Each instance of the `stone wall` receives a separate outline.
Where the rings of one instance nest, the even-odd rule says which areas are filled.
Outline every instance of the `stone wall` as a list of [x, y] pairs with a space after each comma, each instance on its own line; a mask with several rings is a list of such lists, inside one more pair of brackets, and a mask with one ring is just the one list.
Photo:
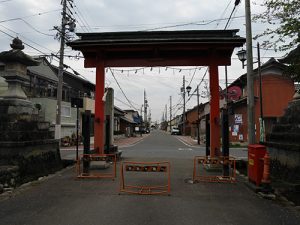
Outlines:
[[[40, 177], [45, 176], [54, 172], [61, 169], [62, 167], [60, 156], [58, 152], [52, 151], [43, 151], [39, 150], [35, 151], [22, 155], [6, 158], [6, 165], [0, 165], [0, 186], [7, 188], [13, 187], [13, 188], [22, 184], [30, 181], [35, 180]], [[7, 166], [7, 161], [9, 163]]]
[[34, 114], [8, 114], [2, 113], [0, 116], [0, 183], [0, 189], [12, 187], [15, 187], [21, 184], [52, 173], [62, 168], [62, 165], [58, 145], [58, 141], [54, 139], [54, 133], [50, 128], [50, 124], [44, 121], [40, 121], [39, 116]]
[[274, 125], [272, 131], [266, 138], [266, 145], [270, 153], [271, 159], [271, 174], [277, 178], [290, 182], [295, 183], [300, 183], [300, 99], [294, 99], [294, 101], [290, 102], [288, 107], [285, 112], [284, 116], [280, 119], [278, 123]]

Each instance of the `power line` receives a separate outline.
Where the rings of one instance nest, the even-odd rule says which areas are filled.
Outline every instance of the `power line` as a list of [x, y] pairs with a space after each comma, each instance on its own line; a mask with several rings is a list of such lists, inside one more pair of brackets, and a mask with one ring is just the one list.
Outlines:
[[196, 67], [193, 74], [193, 75], [188, 85], [189, 87], [192, 82], [196, 73], [197, 69]]
[[[68, 9], [70, 14], [75, 17], [75, 15], [77, 19], [76, 20], [78, 24], [82, 29], [85, 33], [86, 32], [89, 30], [86, 29], [84, 24], [81, 19], [76, 12], [72, 4], [71, 7], [72, 8], [71, 10], [68, 6], [67, 9]], [[72, 11], [73, 9], [74, 13]]]
[[56, 9], [54, 10], [48, 11], [34, 14], [22, 17], [18, 17], [4, 20], [0, 21], [0, 23], [12, 21], [17, 20], [24, 19], [36, 16], [39, 16], [53, 12], [60, 11], [60, 9]]
[[132, 106], [127, 103], [121, 100], [116, 97], [114, 97], [114, 99], [120, 102], [129, 107], [130, 107]]
[[14, 0], [2, 0], [4, 1], [0, 1], [0, 3], [9, 2]]
[[131, 107], [138, 111], [138, 109], [136, 109], [126, 95], [120, 85], [113, 72], [111, 68], [109, 68], [109, 69], [111, 73], [119, 88], [129, 104], [130, 104]]
[[89, 30], [89, 31], [93, 31], [92, 30], [87, 21], [81, 12], [78, 7], [75, 3], [74, 1], [73, 3], [74, 5], [77, 10], [78, 14], [78, 16], [82, 18], [83, 24], [85, 24]]
[[[224, 17], [222, 16], [224, 16], [232, 1], [233, 0], [230, 0], [228, 3], [221, 16], [220, 19]], [[218, 22], [216, 27], [218, 27], [219, 26], [221, 21]]]
[[[231, 13], [226, 24], [225, 29], [226, 29], [228, 24], [232, 17], [234, 10], [235, 12], [236, 7], [240, 2], [240, 0], [235, 0], [235, 4], [234, 8]], [[219, 22], [225, 19], [222, 19], [223, 15], [224, 16], [232, 1], [233, 0], [230, 0], [223, 12], [220, 19], [218, 20]], [[200, 82], [197, 86], [197, 87], [201, 85], [202, 81], [203, 82], [208, 70], [208, 68], [207, 68]], [[190, 96], [188, 100], [185, 102], [188, 103], [191, 98], [196, 91], [197, 89], [196, 87], [193, 92]], [[196, 68], [194, 72], [194, 73], [188, 85], [189, 87], [194, 78], [195, 72], [196, 74]], [[216, 27], [218, 27], [220, 23], [217, 23]], [[216, 19], [215, 21], [217, 21]]]
[[[27, 38], [23, 35], [21, 35], [17, 32], [11, 29], [6, 27], [7, 26], [0, 25], [2, 27], [8, 30], [13, 33], [15, 33], [18, 37], [19, 35], [21, 36], [25, 39], [35, 44], [36, 45], [48, 50], [49, 51], [52, 53], [56, 53], [53, 50], [49, 49], [48, 48], [41, 45]], [[45, 55], [49, 55], [34, 47], [25, 42], [22, 42], [29, 47], [30, 47], [35, 50]], [[7, 35], [12, 38], [16, 38], [15, 37], [3, 31], [0, 31], [3, 33]]]
[[[182, 27], [183, 26], [194, 25], [201, 26], [208, 25], [215, 22], [221, 21], [228, 20], [228, 18], [219, 18], [221, 19], [205, 20], [196, 22], [192, 22], [180, 24], [173, 25], [167, 26], [163, 26], [149, 29], [141, 30], [144, 31], [150, 31], [163, 29], [170, 28]], [[232, 19], [243, 18], [246, 16], [242, 15], [244, 16], [237, 16], [230, 18]], [[257, 14], [252, 14], [255, 15]]]
[[50, 36], [52, 37], [55, 35], [51, 34], [48, 34], [41, 31], [40, 31], [33, 26], [29, 23], [23, 19], [20, 18], [19, 20], [23, 21], [24, 23], [35, 31], [41, 34], [46, 36]]
[[[55, 56], [56, 58], [54, 59], [58, 62], [57, 56], [55, 54], [51, 53], [52, 54], [47, 54], [39, 49], [23, 41], [22, 42], [23, 44], [29, 47], [42, 54], [42, 56], [51, 56], [49, 57]], [[79, 76], [86, 80], [88, 80], [85, 77], [80, 74], [74, 69], [71, 67], [65, 64], [64, 63], [64, 67], [67, 68], [71, 69], [75, 75]], [[42, 46], [35, 42], [23, 36], [23, 38], [24, 38], [37, 45], [50, 51], [51, 52], [55, 52], [51, 50], [46, 48], [47, 47]], [[2, 30], [0, 30], [0, 32], [8, 36], [13, 39], [16, 37]], [[9, 31], [13, 32], [17, 34], [16, 32], [2, 25], [0, 25], [2, 27], [9, 30]]]
[[[207, 68], [203, 76], [202, 77], [201, 81], [200, 82], [197, 86], [200, 86], [204, 80], [205, 77], [208, 71], [208, 68]], [[197, 88], [195, 88], [193, 92], [190, 96], [189, 98], [186, 102], [187, 104], [193, 95], [197, 90]]]
[[[237, 6], [238, 4], [239, 6], [240, 0], [235, 0], [234, 8], [233, 9], [231, 13], [225, 26], [224, 30], [226, 30], [229, 23], [235, 10]], [[230, 2], [231, 4], [231, 1]]]
[[[23, 44], [41, 53], [45, 55], [48, 55], [46, 54], [40, 50], [25, 42], [23, 42]], [[1, 32], [12, 38], [16, 38], [15, 37], [9, 34], [2, 30], [0, 30], [0, 32]]]

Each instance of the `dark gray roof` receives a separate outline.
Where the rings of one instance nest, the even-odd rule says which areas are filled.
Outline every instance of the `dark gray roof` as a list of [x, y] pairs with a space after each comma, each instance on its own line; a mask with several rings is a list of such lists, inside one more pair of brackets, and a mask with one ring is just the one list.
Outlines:
[[220, 65], [230, 65], [230, 58], [235, 47], [240, 47], [245, 43], [246, 39], [237, 35], [238, 30], [186, 30], [182, 31], [146, 31], [124, 32], [85, 33], [77, 33], [80, 38], [67, 44], [75, 50], [80, 50], [83, 54], [85, 58], [85, 67], [96, 67], [99, 60], [104, 61], [104, 67], [111, 67], [162, 66], [171, 66], [175, 65], [180, 66], [198, 66], [210, 64], [212, 59]]
[[284, 63], [290, 64], [295, 62], [295, 60], [298, 60], [299, 63], [300, 59], [300, 45], [297, 46], [297, 47], [288, 53], [288, 55], [281, 59], [279, 59], [279, 62]]
[[[264, 76], [263, 71], [264, 71], [269, 69], [273, 67], [275, 67], [283, 70], [287, 67], [285, 65], [279, 62], [279, 61], [272, 57], [265, 63], [261, 65], [262, 76], [263, 74]], [[242, 75], [230, 84], [229, 87], [232, 86], [237, 86], [242, 87], [246, 85], [247, 83], [247, 73], [246, 73]], [[258, 76], [258, 70], [257, 68], [253, 70], [254, 74], [254, 76]]]
[[152, 44], [175, 43], [214, 43], [218, 42], [227, 43], [232, 43], [239, 42], [244, 43], [245, 39], [237, 35], [238, 30], [236, 29], [234, 30], [195, 30], [173, 31], [142, 31], [120, 32], [89, 33], [77, 33], [80, 39], [67, 43], [69, 45], [73, 47], [78, 45], [82, 46], [95, 45], [99, 46], [104, 45], [114, 45], [141, 44]]
[[116, 106], [114, 106], [114, 113], [120, 115], [124, 115], [125, 113], [125, 111], [124, 111], [118, 107]]
[[[64, 69], [64, 73], [63, 71], [64, 75], [66, 75], [72, 77], [81, 81], [85, 83], [86, 83], [90, 84], [94, 86], [95, 85], [86, 79], [80, 76], [81, 75], [77, 72], [76, 71], [76, 75], [72, 73], [65, 70]], [[55, 72], [58, 73], [59, 68], [57, 66], [50, 64], [50, 65]]]
[[[29, 66], [28, 69], [30, 72], [38, 75], [53, 81], [58, 82], [58, 67], [54, 65], [53, 65], [44, 57], [35, 57], [35, 60], [39, 61], [41, 63], [37, 66]], [[64, 71], [64, 76], [68, 76], [81, 81], [82, 82], [87, 84], [94, 88], [95, 86], [96, 85], [92, 83], [86, 79], [83, 78], [78, 75], [76, 75], [65, 70]]]
[[31, 66], [27, 67], [28, 71], [34, 74], [36, 74], [40, 76], [48, 79], [49, 80], [56, 82], [58, 82], [58, 78], [56, 73], [51, 67], [51, 65], [45, 57], [35, 57], [35, 60], [39, 61], [41, 63], [37, 66]]
[[122, 116], [119, 118], [129, 123], [133, 124], [137, 124], [135, 121], [131, 120], [130, 120], [127, 118], [123, 116]]

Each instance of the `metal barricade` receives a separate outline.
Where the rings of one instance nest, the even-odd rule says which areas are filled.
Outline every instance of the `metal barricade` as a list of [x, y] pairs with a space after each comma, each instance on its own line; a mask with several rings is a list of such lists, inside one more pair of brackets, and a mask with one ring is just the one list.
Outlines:
[[[234, 157], [228, 156], [213, 157], [207, 156], [197, 156], [194, 158], [193, 181], [194, 182], [198, 181], [203, 182], [211, 182], [230, 183], [234, 183], [237, 181], [236, 178], [236, 160]], [[224, 170], [228, 170], [227, 171], [228, 174], [224, 174]]]
[[[123, 192], [127, 193], [143, 195], [147, 195], [170, 194], [170, 162], [123, 162], [121, 165], [121, 174], [120, 189], [120, 193]], [[134, 183], [139, 183], [140, 184], [127, 184], [126, 181], [125, 172], [126, 174], [137, 175], [133, 178], [131, 177]], [[145, 175], [150, 173], [154, 176], [147, 180]], [[147, 182], [142, 184], [141, 185], [140, 181]]]
[[[77, 178], [112, 178], [112, 179], [116, 178], [116, 163], [117, 159], [115, 154], [81, 154], [77, 162]], [[99, 172], [101, 169], [101, 171], [105, 170], [109, 172]], [[100, 162], [103, 162], [101, 166], [96, 163], [100, 164]], [[91, 163], [93, 163], [96, 165], [91, 165]]]

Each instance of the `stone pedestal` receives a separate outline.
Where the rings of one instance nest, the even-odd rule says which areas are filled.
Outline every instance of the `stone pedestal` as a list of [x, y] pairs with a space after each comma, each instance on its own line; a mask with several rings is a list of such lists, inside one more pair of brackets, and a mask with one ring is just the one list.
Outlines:
[[[22, 84], [28, 80], [27, 71], [27, 66], [31, 66], [38, 65], [38, 62], [33, 59], [29, 56], [22, 52], [23, 46], [20, 40], [16, 38], [11, 45], [12, 50], [0, 53], [0, 59], [5, 65], [5, 69], [0, 74], [5, 79], [8, 84], [8, 89], [0, 97], [0, 172], [0, 184], [6, 186], [17, 185], [36, 178], [40, 176], [44, 176], [61, 168], [61, 162], [59, 150], [59, 142], [54, 139], [54, 131], [50, 129], [50, 123], [45, 121], [41, 121], [39, 116], [34, 109], [32, 102], [28, 100], [22, 88]], [[8, 169], [5, 173], [2, 168], [11, 168], [15, 168], [11, 174]], [[16, 182], [10, 183], [9, 180], [13, 180]]]

